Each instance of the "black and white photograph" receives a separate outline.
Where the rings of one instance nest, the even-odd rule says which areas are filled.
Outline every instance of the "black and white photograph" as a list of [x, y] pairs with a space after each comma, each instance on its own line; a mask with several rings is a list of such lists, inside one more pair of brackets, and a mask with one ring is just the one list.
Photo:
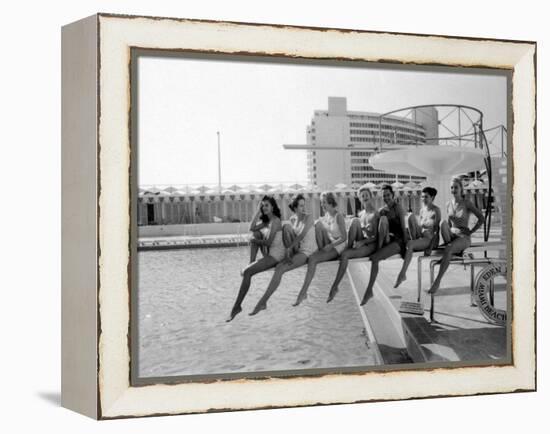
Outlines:
[[136, 50], [132, 59], [132, 204], [134, 284], [131, 289], [132, 379], [136, 384], [208, 379], [300, 376], [391, 369], [496, 365], [511, 363], [509, 174], [510, 118], [510, 71], [488, 69], [391, 65], [356, 62]]
[[520, 433], [528, 427], [545, 426], [549, 398], [549, 292], [545, 250], [550, 232], [546, 199], [548, 147], [550, 33], [543, 3], [528, 0], [497, 7], [495, 3], [464, 0], [452, 4], [428, 0], [304, 2], [102, 0], [54, 3], [22, 0], [4, 6], [2, 89], [2, 271], [2, 381], [5, 413], [0, 420], [0, 432], [41, 432], [45, 426], [72, 433], [343, 433], [348, 431], [463, 434]]

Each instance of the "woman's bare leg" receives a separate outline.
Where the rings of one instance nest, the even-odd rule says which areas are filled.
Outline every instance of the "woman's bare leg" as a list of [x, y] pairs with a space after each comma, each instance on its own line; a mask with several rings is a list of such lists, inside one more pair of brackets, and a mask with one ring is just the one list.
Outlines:
[[243, 277], [237, 297], [227, 322], [231, 321], [238, 314], [242, 311], [242, 303], [251, 285], [251, 279], [254, 275], [267, 270], [277, 265], [277, 261], [273, 257], [267, 256], [249, 265], [243, 272]]
[[250, 243], [250, 259], [249, 264], [251, 264], [256, 261], [257, 254], [259, 249], [259, 245], [253, 242], [253, 240], [261, 240], [263, 239], [263, 234], [259, 231], [254, 231], [252, 235], [253, 239]]
[[298, 306], [301, 302], [307, 298], [307, 292], [313, 278], [315, 274], [317, 264], [323, 262], [333, 259], [337, 258], [338, 252], [333, 248], [327, 252], [323, 250], [313, 253], [308, 259], [307, 266], [307, 270], [303, 285], [301, 289], [293, 306]]
[[447, 244], [451, 242], [452, 238], [452, 234], [449, 226], [448, 221], [445, 220], [440, 223], [440, 231], [443, 241], [444, 244]]
[[403, 264], [394, 286], [396, 289], [402, 282], [406, 280], [406, 272], [409, 266], [412, 259], [413, 253], [417, 251], [422, 251], [429, 247], [432, 241], [430, 238], [420, 238], [411, 240], [407, 243], [405, 256]]
[[332, 285], [327, 300], [327, 304], [334, 298], [337, 293], [339, 289], [339, 285], [347, 269], [348, 265], [350, 259], [356, 258], [367, 257], [373, 254], [376, 250], [376, 244], [373, 243], [359, 248], [353, 249], [347, 249], [343, 251], [340, 257], [340, 261], [337, 273], [334, 281]]
[[388, 244], [390, 240], [389, 235], [389, 224], [388, 220], [386, 216], [382, 216], [379, 220], [378, 231], [378, 250], [379, 250], [385, 245], [383, 244]]
[[[285, 247], [289, 247], [294, 241], [295, 237], [296, 239], [296, 234], [294, 233], [294, 229], [292, 229], [292, 226], [287, 223], [287, 224], [283, 225], [283, 243]], [[300, 246], [295, 246], [292, 250], [291, 255], [295, 255], [297, 253]]]
[[266, 291], [257, 304], [253, 311], [248, 315], [254, 315], [267, 308], [267, 302], [272, 295], [276, 290], [281, 282], [282, 276], [286, 272], [299, 267], [306, 263], [308, 258], [304, 253], [298, 253], [292, 257], [290, 263], [281, 262], [276, 266], [275, 271]]
[[449, 266], [452, 256], [463, 251], [470, 246], [471, 242], [470, 237], [457, 237], [447, 245], [444, 251], [442, 259], [441, 258], [438, 274], [431, 287], [428, 292], [430, 294], [435, 294], [439, 288], [442, 278]]
[[395, 241], [383, 247], [371, 256], [371, 267], [368, 285], [360, 305], [366, 304], [373, 295], [373, 288], [379, 269], [379, 261], [383, 260], [401, 252], [401, 247], [398, 242]]
[[411, 240], [415, 240], [420, 238], [422, 237], [421, 230], [416, 217], [413, 213], [411, 213], [408, 218], [408, 227]]
[[315, 230], [315, 235], [318, 248], [319, 249], [321, 249], [329, 243], [330, 243], [330, 239], [328, 235], [328, 233], [325, 227], [321, 221], [317, 221], [314, 226]]
[[347, 247], [351, 249], [353, 246], [354, 242], [363, 240], [364, 238], [363, 232], [361, 227], [361, 223], [359, 218], [353, 218], [350, 226], [348, 232], [348, 238]]

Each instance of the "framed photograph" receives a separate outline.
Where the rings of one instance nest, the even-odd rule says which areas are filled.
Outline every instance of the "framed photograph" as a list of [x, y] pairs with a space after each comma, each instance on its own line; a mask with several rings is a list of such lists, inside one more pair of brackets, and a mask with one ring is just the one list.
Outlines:
[[535, 311], [535, 139], [536, 43], [499, 40], [99, 14], [65, 26], [62, 35], [63, 238], [62, 243], [62, 405], [97, 419], [526, 391], [536, 390]]

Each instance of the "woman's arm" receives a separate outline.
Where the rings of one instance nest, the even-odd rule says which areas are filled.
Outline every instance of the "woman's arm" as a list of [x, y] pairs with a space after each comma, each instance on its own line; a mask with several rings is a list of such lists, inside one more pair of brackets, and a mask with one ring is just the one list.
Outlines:
[[469, 230], [469, 235], [473, 234], [475, 232], [483, 225], [484, 221], [485, 218], [483, 214], [471, 201], [467, 200], [465, 202], [467, 209], [475, 215], [477, 219], [476, 223], [473, 227], [473, 228]]
[[278, 231], [282, 230], [282, 226], [281, 221], [279, 218], [275, 217], [274, 218], [271, 225], [271, 229], [269, 233], [269, 237], [267, 239], [258, 241], [257, 244], [261, 246], [265, 246], [270, 247]]
[[259, 218], [261, 214], [261, 202], [259, 202], [258, 207], [254, 216], [250, 224], [249, 231], [252, 232], [259, 230], [267, 226], [262, 222], [258, 223]]
[[290, 250], [296, 246], [302, 241], [309, 229], [311, 229], [313, 225], [313, 221], [311, 215], [306, 215], [306, 217], [304, 223], [304, 227], [302, 231], [296, 237], [293, 241], [287, 248], [287, 250]]
[[254, 227], [251, 223], [251, 227], [249, 229], [250, 232], [255, 232], [260, 230], [268, 226], [264, 223], [260, 221], [261, 222], [257, 223]]
[[435, 220], [434, 225], [435, 229], [438, 229], [440, 225], [441, 219], [441, 211], [439, 207], [435, 206]]

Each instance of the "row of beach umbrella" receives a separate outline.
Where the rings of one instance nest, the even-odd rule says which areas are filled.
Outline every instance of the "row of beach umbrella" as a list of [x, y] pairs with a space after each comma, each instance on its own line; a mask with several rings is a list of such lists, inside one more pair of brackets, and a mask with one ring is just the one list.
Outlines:
[[[221, 193], [217, 187], [208, 186], [192, 187], [188, 186], [179, 188], [172, 186], [161, 188], [155, 186], [139, 188], [139, 195], [175, 196], [182, 195], [231, 195], [247, 193], [284, 193], [313, 192], [320, 192], [322, 189], [316, 186], [307, 186], [296, 184], [286, 186], [282, 184], [274, 185], [264, 184], [259, 186], [255, 185], [240, 186], [234, 185], [222, 188]], [[404, 184], [398, 181], [391, 184], [393, 190], [416, 190], [425, 188], [426, 182], [418, 183], [411, 181]], [[479, 189], [486, 188], [486, 183], [481, 180], [477, 179], [468, 183], [465, 187], [471, 189]], [[333, 191], [343, 191], [356, 190], [360, 185], [355, 185], [349, 186], [342, 183], [334, 185]], [[382, 184], [377, 184], [370, 182], [365, 185], [372, 190], [378, 190]]]
[[[179, 197], [182, 200], [188, 200], [193, 197], [197, 197], [203, 199], [211, 197], [229, 196], [233, 198], [237, 197], [244, 198], [249, 198], [253, 196], [267, 194], [275, 194], [289, 197], [294, 194], [301, 193], [319, 193], [324, 190], [329, 190], [333, 191], [338, 195], [349, 196], [353, 194], [358, 187], [354, 185], [348, 186], [342, 183], [335, 185], [333, 189], [322, 189], [318, 187], [311, 187], [295, 184], [289, 186], [264, 184], [259, 186], [253, 185], [249, 185], [242, 187], [235, 185], [226, 188], [222, 188], [221, 192], [216, 188], [209, 186], [175, 188], [177, 187], [171, 186], [163, 188], [153, 187], [139, 187], [139, 197], [144, 199], [167, 198], [174, 200]], [[405, 184], [397, 181], [391, 184], [393, 189], [397, 192], [405, 193], [414, 192], [418, 193], [421, 189], [425, 187], [426, 183], [416, 183], [411, 181]], [[488, 188], [485, 182], [476, 179], [464, 185], [467, 190], [485, 190]], [[371, 182], [365, 185], [375, 193], [380, 189], [380, 185], [375, 184]]]
[[186, 187], [178, 188], [171, 186], [165, 188], [149, 187], [139, 187], [139, 194], [152, 195], [193, 195], [228, 194], [251, 193], [260, 193], [297, 192], [309, 190], [308, 188], [299, 184], [294, 184], [289, 186], [285, 186], [281, 184], [277, 185], [272, 185], [264, 184], [259, 186], [253, 185], [242, 186], [234, 185], [222, 188], [221, 193], [217, 187], [208, 186], [192, 187], [188, 186]]

